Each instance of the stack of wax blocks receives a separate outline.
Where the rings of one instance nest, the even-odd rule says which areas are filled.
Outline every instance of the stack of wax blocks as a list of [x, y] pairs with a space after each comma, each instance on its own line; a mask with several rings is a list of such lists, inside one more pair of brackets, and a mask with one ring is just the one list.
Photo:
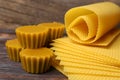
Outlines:
[[16, 34], [17, 38], [12, 40], [7, 40], [6, 44], [5, 44], [7, 49], [8, 55], [11, 61], [12, 60], [17, 62], [21, 61], [22, 66], [25, 71], [31, 73], [42, 73], [46, 72], [50, 68], [53, 56], [53, 53], [51, 49], [47, 48], [48, 45], [49, 47], [49, 43], [54, 39], [62, 37], [64, 32], [64, 25], [61, 23], [56, 22], [53, 22], [49, 23], [42, 23], [38, 25], [31, 25], [25, 26], [21, 26], [16, 29]]

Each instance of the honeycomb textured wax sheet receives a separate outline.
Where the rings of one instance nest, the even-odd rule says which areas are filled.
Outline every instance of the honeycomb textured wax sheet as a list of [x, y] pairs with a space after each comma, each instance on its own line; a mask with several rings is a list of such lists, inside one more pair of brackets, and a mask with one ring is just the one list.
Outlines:
[[[65, 71], [63, 72], [72, 73], [79, 73], [92, 74], [96, 74], [103, 75], [104, 72], [104, 75], [109, 75], [110, 73], [111, 76], [115, 76], [115, 73], [117, 77], [118, 76], [120, 72], [120, 69], [117, 67], [107, 65], [99, 64], [92, 62], [94, 63], [90, 62], [92, 63], [86, 61], [86, 62], [81, 59], [81, 60], [76, 59], [72, 60], [74, 59], [68, 58], [68, 61], [63, 61], [65, 60], [67, 56], [66, 57], [62, 58], [64, 57], [58, 59], [57, 57], [57, 60], [60, 60], [60, 64], [58, 64], [64, 66], [63, 70]], [[56, 55], [58, 57], [61, 55]], [[74, 60], [75, 60], [77, 61], [75, 62]], [[70, 60], [72, 61], [69, 61]]]
[[[58, 64], [55, 64], [54, 62], [53, 66], [62, 73], [67, 76], [69, 80], [82, 80], [80, 79], [85, 80], [91, 80], [89, 79], [96, 80], [120, 80], [119, 74], [118, 76], [109, 76], [112, 74], [108, 75], [104, 75], [92, 74], [78, 73], [80, 74], [76, 73], [66, 73], [63, 68], [63, 67]], [[77, 72], [77, 71], [76, 70], [76, 72]], [[99, 72], [99, 71], [98, 70], [98, 72]]]
[[[88, 75], [92, 77], [94, 79], [95, 76], [97, 80], [100, 77], [98, 77], [99, 75], [102, 80], [104, 75], [105, 80], [114, 79], [119, 80], [120, 78], [120, 67], [119, 69], [120, 61], [119, 59], [120, 55], [120, 49], [119, 51], [120, 46], [117, 44], [120, 44], [119, 39], [120, 41], [120, 35], [115, 38], [115, 39], [112, 43], [105, 47], [89, 46], [79, 44], [72, 41], [67, 37], [61, 38], [54, 40], [54, 43], [52, 43], [53, 47], [51, 49], [55, 50], [54, 55], [56, 55], [56, 57], [55, 59], [60, 61], [59, 64], [53, 65], [55, 68], [67, 76], [69, 80], [71, 80], [82, 79], [81, 75]], [[79, 75], [76, 77], [72, 77], [68, 75]], [[76, 79], [73, 79], [74, 78]]]
[[[109, 57], [100, 55], [91, 54], [91, 52], [88, 56], [86, 53], [87, 52], [75, 51], [75, 50], [71, 48], [65, 49], [67, 50], [58, 48], [57, 49], [58, 45], [60, 44], [57, 44], [57, 46], [53, 45], [56, 47], [50, 48], [56, 51], [54, 54], [58, 57], [55, 58], [60, 59], [62, 58], [63, 60], [62, 56], [63, 57], [67, 58], [65, 59], [64, 60], [77, 62], [82, 60], [83, 62], [83, 60], [86, 61], [91, 62], [104, 64], [118, 66], [120, 63], [117, 61]], [[60, 53], [64, 53], [65, 54], [60, 54]], [[62, 48], [66, 48], [64, 47], [66, 46], [62, 47]]]
[[91, 64], [88, 62], [89, 63], [86, 62], [85, 64], [83, 60], [83, 63], [77, 63], [73, 62], [65, 61], [61, 59], [60, 64], [61, 66], [62, 64], [65, 68], [66, 65], [66, 67], [79, 68], [91, 69], [98, 70], [108, 71], [113, 72], [120, 72], [120, 69], [117, 67], [106, 65], [94, 63], [95, 64]]
[[80, 74], [85, 74], [98, 75], [109, 76], [120, 77], [120, 72], [114, 72], [102, 70], [90, 69], [91, 68], [87, 69], [89, 68], [84, 68], [80, 67], [82, 68], [77, 68], [64, 66], [63, 70], [65, 70], [63, 71], [67, 73]]
[[[120, 51], [119, 48], [120, 50], [120, 45], [117, 44], [120, 44], [120, 40], [119, 42], [120, 38], [120, 34], [117, 38], [115, 38], [114, 42], [112, 42], [109, 46], [103, 47], [89, 46], [82, 45], [71, 42], [72, 41], [68, 38], [67, 37], [65, 38], [56, 39], [55, 42], [56, 43], [57, 42], [61, 42], [62, 46], [63, 45], [65, 46], [58, 47], [63, 49], [67, 48], [67, 50], [72, 51], [71, 55], [72, 53], [74, 56], [76, 51], [78, 53], [80, 54], [76, 54], [77, 55], [79, 56], [81, 54], [84, 53], [85, 56], [85, 54], [88, 55], [92, 55], [96, 57], [100, 60], [102, 59], [102, 60], [110, 65], [110, 64], [115, 66], [119, 66], [120, 64], [120, 53], [119, 55]], [[65, 47], [66, 44], [67, 47]], [[55, 46], [57, 46], [56, 44]]]
[[[92, 4], [84, 6], [83, 6], [72, 8], [66, 12], [65, 17], [65, 24], [67, 33], [70, 38], [71, 39], [76, 42], [84, 44], [94, 45], [99, 46], [107, 46], [115, 37], [116, 36], [117, 36], [119, 32], [120, 31], [116, 29], [112, 29], [116, 27], [116, 26], [120, 21], [120, 10], [119, 6], [118, 6], [115, 4], [111, 2], [101, 2], [99, 3]], [[112, 35], [110, 34], [112, 33], [108, 31], [116, 32]]]
[[62, 37], [64, 32], [65, 28], [64, 24], [57, 22], [50, 22], [48, 23], [42, 23], [38, 24], [38, 27], [45, 27], [49, 29], [49, 34], [48, 39], [49, 37], [49, 42], [50, 42], [55, 39]]
[[7, 49], [8, 55], [11, 60], [18, 62], [20, 61], [20, 57], [19, 54], [22, 49], [22, 47], [19, 42], [18, 39], [14, 39], [10, 40], [6, 40], [8, 41], [6, 42], [5, 45]]
[[95, 75], [81, 74], [71, 74], [69, 75], [68, 76], [69, 80], [120, 80], [120, 78], [118, 77], [114, 77], [106, 76], [108, 77], [104, 76], [99, 76]]
[[44, 48], [32, 49], [25, 49], [20, 52], [20, 56], [23, 69], [27, 72], [32, 73], [43, 73], [47, 71], [49, 70], [47, 69], [49, 69], [51, 65], [51, 61], [53, 56], [53, 54], [52, 50], [51, 50], [47, 48], [42, 47]]
[[45, 46], [46, 41], [48, 33], [48, 29], [43, 27], [37, 27], [33, 25], [31, 26], [22, 26], [17, 28], [16, 31], [16, 35], [19, 41], [22, 46], [22, 47], [27, 48], [39, 48]]
[[[65, 56], [61, 56], [60, 54], [56, 54], [56, 52], [54, 53], [57, 57], [56, 56], [56, 60], [60, 60], [60, 65], [68, 66], [73, 67], [80, 68], [81, 67], [86, 68], [97, 69], [104, 70], [115, 71], [120, 72], [119, 68], [114, 66], [112, 66], [105, 64], [96, 62], [94, 61], [98, 61], [96, 60], [92, 61], [94, 60], [91, 61], [89, 58], [88, 61], [85, 57], [85, 59], [80, 57], [75, 58], [77, 57], [71, 58], [73, 57], [68, 57], [67, 55]], [[65, 54], [64, 52], [63, 54]], [[71, 56], [72, 56], [72, 55], [71, 54]], [[79, 59], [80, 58], [82, 59]], [[101, 60], [101, 62], [102, 62], [102, 61]]]

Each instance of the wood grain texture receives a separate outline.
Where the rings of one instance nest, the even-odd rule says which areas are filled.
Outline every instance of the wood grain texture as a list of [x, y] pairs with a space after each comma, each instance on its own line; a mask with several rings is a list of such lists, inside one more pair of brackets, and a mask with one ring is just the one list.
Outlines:
[[0, 20], [0, 33], [6, 33], [11, 34], [15, 34], [15, 29], [20, 26], [19, 24], [7, 23], [3, 21]]
[[113, 2], [119, 5], [120, 5], [120, 0], [0, 0], [0, 19], [6, 22], [22, 24], [37, 24], [41, 22], [50, 22], [55, 21], [64, 22], [64, 15], [67, 10], [73, 7], [78, 6], [94, 3], [96, 2], [109, 1]]
[[15, 38], [15, 35], [13, 34], [0, 34], [0, 80], [67, 80], [67, 77], [66, 77], [62, 74], [56, 70], [52, 67], [51, 67], [49, 71], [43, 74], [32, 74], [25, 72], [22, 68], [20, 63], [11, 61], [12, 60], [9, 60], [6, 50], [5, 45], [6, 40]]

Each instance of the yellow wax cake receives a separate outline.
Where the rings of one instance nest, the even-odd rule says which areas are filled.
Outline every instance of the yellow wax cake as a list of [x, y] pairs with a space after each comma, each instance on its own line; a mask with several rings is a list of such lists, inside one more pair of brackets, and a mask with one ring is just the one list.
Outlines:
[[72, 8], [66, 12], [65, 17], [65, 25], [67, 33], [70, 39], [78, 43], [90, 45], [94, 45], [94, 44], [98, 46], [105, 46], [109, 45], [114, 38], [120, 33], [120, 30], [119, 30], [114, 27], [119, 24], [120, 20], [120, 7], [117, 5], [111, 2], [99, 2], [101, 3], [97, 3], [83, 6]]
[[6, 44], [5, 44], [7, 49], [8, 55], [11, 61], [12, 60], [18, 62], [20, 61], [20, 57], [19, 54], [22, 49], [22, 48], [18, 40], [16, 39], [12, 39], [14, 40], [7, 40]]
[[39, 48], [45, 46], [46, 41], [48, 33], [48, 29], [47, 29], [43, 27], [37, 27], [33, 25], [34, 26], [22, 26], [17, 28], [16, 30], [16, 34], [18, 39], [22, 46], [22, 47], [27, 48]]
[[50, 23], [42, 23], [37, 26], [41, 27], [45, 27], [49, 29], [49, 34], [48, 39], [49, 37], [49, 42], [50, 42], [55, 39], [62, 37], [64, 32], [65, 27], [64, 24], [56, 22], [52, 22]]
[[51, 62], [53, 55], [53, 54], [52, 50], [51, 50], [47, 48], [39, 48], [37, 49], [25, 49], [20, 52], [20, 56], [23, 69], [27, 72], [32, 73], [43, 73], [47, 71], [50, 67], [51, 66]]

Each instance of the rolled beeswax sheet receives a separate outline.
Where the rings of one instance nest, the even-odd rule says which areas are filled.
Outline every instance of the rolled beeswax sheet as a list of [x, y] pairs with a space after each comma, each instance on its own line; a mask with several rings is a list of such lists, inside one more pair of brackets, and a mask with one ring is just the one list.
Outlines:
[[[105, 47], [101, 47], [89, 46], [82, 45], [71, 42], [71, 41], [68, 37], [64, 38], [57, 39], [56, 38], [55, 43], [58, 42], [62, 44], [63, 45], [65, 45], [61, 47], [61, 48], [69, 50], [73, 53], [70, 53], [74, 55], [75, 53], [76, 52], [80, 54], [82, 53], [83, 54], [89, 55], [93, 55], [99, 59], [103, 59], [102, 60], [107, 62], [109, 64], [110, 63], [112, 65], [119, 66], [120, 64], [120, 53], [119, 55], [120, 51], [119, 48], [120, 50], [120, 44], [119, 46], [120, 42], [119, 39], [120, 41], [120, 35], [116, 38], [115, 38], [114, 42], [112, 42], [109, 46]], [[57, 46], [56, 44], [55, 46]]]
[[[100, 2], [102, 3], [98, 3], [84, 6], [78, 7], [73, 8], [67, 11], [65, 15], [65, 24], [67, 31], [68, 36], [74, 41], [79, 42], [77, 43], [89, 44], [94, 43], [104, 35], [108, 35], [111, 33], [107, 33], [112, 29], [115, 28], [117, 24], [119, 23], [120, 19], [120, 7], [115, 4], [111, 2]], [[99, 44], [102, 44], [97, 46], [104, 46], [108, 45], [112, 40], [114, 35], [115, 36], [118, 36], [115, 34], [110, 36], [112, 37], [108, 39], [105, 37], [103, 37], [107, 39], [104, 39], [108, 41], [106, 41], [106, 45], [101, 45], [104, 44], [100, 41], [99, 40]], [[113, 29], [115, 30], [117, 29]]]

